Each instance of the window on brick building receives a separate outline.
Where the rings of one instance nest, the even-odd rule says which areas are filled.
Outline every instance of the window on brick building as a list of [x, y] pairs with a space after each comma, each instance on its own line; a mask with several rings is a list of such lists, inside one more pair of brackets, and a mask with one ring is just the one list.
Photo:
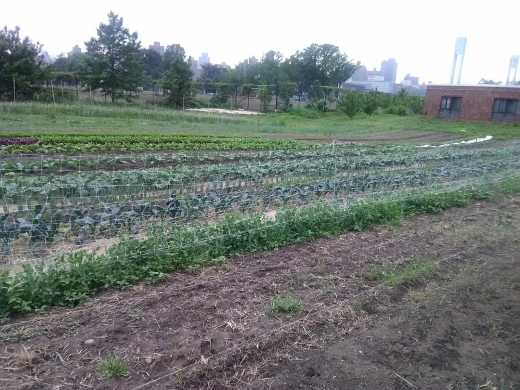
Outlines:
[[440, 114], [446, 115], [457, 116], [461, 115], [460, 114], [461, 102], [461, 97], [449, 97], [445, 96], [441, 98]]
[[518, 108], [519, 100], [513, 99], [495, 99], [493, 107], [492, 118], [516, 119], [516, 113]]

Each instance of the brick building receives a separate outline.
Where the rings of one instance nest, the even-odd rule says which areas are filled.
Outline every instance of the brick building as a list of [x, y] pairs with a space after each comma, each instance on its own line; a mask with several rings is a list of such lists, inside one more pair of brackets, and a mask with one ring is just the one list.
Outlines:
[[424, 115], [428, 117], [440, 117], [448, 119], [458, 119], [480, 121], [491, 121], [495, 120], [520, 122], [520, 86], [516, 85], [498, 86], [500, 85], [428, 85], [426, 92], [424, 111]]

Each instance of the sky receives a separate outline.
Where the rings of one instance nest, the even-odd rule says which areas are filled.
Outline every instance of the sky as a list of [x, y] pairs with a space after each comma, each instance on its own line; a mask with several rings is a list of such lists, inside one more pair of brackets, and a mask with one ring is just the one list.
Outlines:
[[107, 14], [112, 11], [124, 18], [124, 25], [132, 32], [136, 31], [144, 48], [158, 41], [165, 46], [176, 43], [184, 47], [187, 55], [197, 58], [204, 52], [208, 53], [212, 63], [219, 64], [223, 61], [232, 66], [251, 56], [259, 58], [269, 50], [280, 51], [286, 58], [313, 43], [336, 45], [355, 62], [359, 61], [370, 70], [375, 67], [379, 68], [383, 59], [395, 58], [398, 64], [397, 83], [408, 73], [420, 77], [420, 82], [447, 83], [450, 77], [456, 37], [467, 37], [467, 44], [461, 79], [462, 84], [475, 84], [482, 78], [506, 82], [510, 56], [520, 54], [520, 0], [505, 0], [495, 3], [464, 0], [373, 0], [369, 2], [340, 0], [298, 2], [294, 1], [266, 0], [249, 1], [229, 0], [164, 1], [92, 0], [80, 3], [70, 0], [20, 0], [3, 2], [0, 11], [0, 27], [7, 26], [10, 30], [19, 25], [22, 35], [42, 44], [51, 57], [69, 52], [76, 43], [84, 50], [84, 42], [95, 36], [99, 23], [108, 23]]

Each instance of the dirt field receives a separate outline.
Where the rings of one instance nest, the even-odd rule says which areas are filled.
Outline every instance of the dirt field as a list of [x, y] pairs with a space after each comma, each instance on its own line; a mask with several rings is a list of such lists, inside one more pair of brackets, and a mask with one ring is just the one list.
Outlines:
[[[165, 282], [154, 285], [139, 284], [126, 291], [110, 291], [92, 298], [78, 307], [52, 309], [45, 313], [22, 318], [0, 325], [0, 388], [11, 389], [399, 389], [520, 389], [520, 199], [518, 195], [473, 203], [470, 207], [451, 209], [439, 214], [421, 216], [405, 221], [399, 226], [382, 226], [365, 231], [288, 246], [277, 250], [244, 255], [205, 268], [196, 274], [171, 274]], [[374, 267], [383, 265], [397, 274], [408, 265], [427, 266], [432, 272], [391, 283], [377, 277]], [[118, 356], [126, 362], [128, 373], [121, 377], [105, 379], [95, 370], [99, 362], [109, 356]], [[294, 313], [283, 313], [277, 296], [293, 303]]]

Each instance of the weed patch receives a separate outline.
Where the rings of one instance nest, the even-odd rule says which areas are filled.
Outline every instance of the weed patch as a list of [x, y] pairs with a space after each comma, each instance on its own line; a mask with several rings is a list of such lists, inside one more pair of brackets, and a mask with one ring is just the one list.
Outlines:
[[300, 301], [294, 298], [289, 295], [283, 296], [277, 296], [273, 299], [272, 303], [265, 308], [266, 312], [271, 313], [288, 313], [301, 312], [303, 308], [303, 303]]
[[385, 264], [377, 266], [370, 270], [369, 274], [367, 275], [368, 279], [382, 281], [390, 286], [394, 286], [406, 284], [411, 284], [415, 283], [420, 279], [424, 277], [430, 277], [435, 276], [438, 272], [438, 268], [436, 265], [421, 258], [416, 258], [404, 265], [393, 266], [389, 264]]
[[113, 377], [120, 376], [125, 376], [128, 372], [128, 364], [120, 357], [116, 355], [101, 359], [96, 365], [95, 370], [101, 378], [106, 379]]

